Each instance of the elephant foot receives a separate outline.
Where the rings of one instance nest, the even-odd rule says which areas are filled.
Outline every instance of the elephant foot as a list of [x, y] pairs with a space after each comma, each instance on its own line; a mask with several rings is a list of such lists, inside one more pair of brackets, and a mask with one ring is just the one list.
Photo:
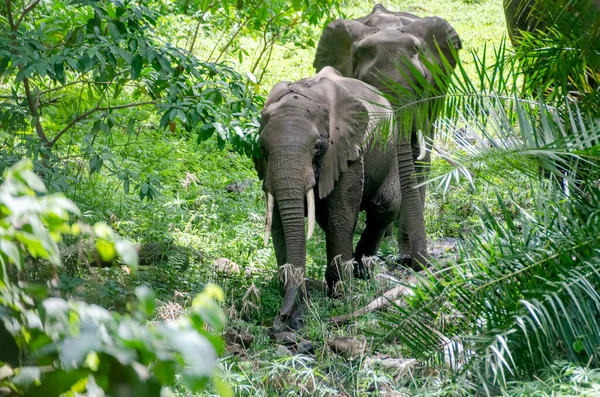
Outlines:
[[283, 317], [285, 316], [277, 315], [273, 321], [273, 332], [277, 333], [284, 332], [297, 331], [303, 328], [304, 324], [302, 316], [298, 315], [289, 316], [286, 318]]
[[293, 302], [289, 305], [284, 305], [280, 313], [273, 321], [273, 331], [276, 333], [283, 332], [296, 331], [301, 329], [304, 327], [303, 314], [305, 312], [306, 300], [307, 296], [305, 293], [303, 300]]
[[412, 260], [412, 269], [416, 271], [419, 271], [427, 268], [428, 264], [428, 260], [426, 255], [415, 255]]
[[400, 265], [406, 267], [412, 267], [412, 256], [409, 254], [403, 254], [399, 260], [396, 262]]
[[419, 261], [409, 254], [403, 254], [401, 258], [396, 262], [400, 265], [408, 268], [412, 268], [413, 270], [418, 271], [425, 269], [427, 266], [427, 260], [421, 255]]
[[340, 299], [344, 296], [343, 295], [338, 286], [339, 285], [339, 281], [334, 283], [327, 282], [327, 297], [331, 299]]
[[371, 278], [371, 273], [370, 269], [361, 262], [362, 263], [359, 263], [355, 264], [353, 274], [354, 278], [360, 279], [367, 280]]
[[271, 338], [275, 340], [279, 344], [283, 345], [285, 347], [294, 354], [301, 354], [310, 355], [314, 354], [315, 349], [314, 345], [311, 341], [304, 339], [300, 337], [295, 333], [291, 332], [278, 332], [271, 334]]

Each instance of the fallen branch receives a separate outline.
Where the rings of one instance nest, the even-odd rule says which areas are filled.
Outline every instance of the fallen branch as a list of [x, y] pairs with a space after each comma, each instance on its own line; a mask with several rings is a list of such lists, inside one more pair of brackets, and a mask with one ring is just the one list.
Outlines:
[[406, 280], [404, 284], [391, 289], [365, 306], [347, 315], [338, 316], [331, 319], [331, 321], [337, 325], [342, 325], [358, 317], [374, 311], [380, 310], [385, 308], [391, 306], [392, 302], [397, 305], [402, 304], [403, 299], [399, 299], [413, 294], [412, 288], [417, 282], [416, 276], [411, 276]]

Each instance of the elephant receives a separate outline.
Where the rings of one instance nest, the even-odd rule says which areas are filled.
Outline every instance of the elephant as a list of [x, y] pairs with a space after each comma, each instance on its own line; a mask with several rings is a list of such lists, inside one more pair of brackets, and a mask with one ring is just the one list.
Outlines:
[[[436, 99], [422, 102], [421, 106], [406, 107], [405, 111], [397, 111], [396, 117], [399, 134], [398, 145], [399, 175], [401, 179], [402, 205], [399, 221], [398, 244], [404, 262], [412, 263], [415, 269], [427, 265], [427, 246], [424, 215], [425, 185], [421, 185], [417, 196], [412, 192], [417, 184], [424, 182], [429, 171], [430, 155], [423, 138], [423, 131], [432, 143], [434, 136], [434, 123], [447, 88], [447, 77], [451, 76], [456, 65], [458, 52], [462, 45], [457, 33], [445, 19], [437, 17], [421, 18], [409, 13], [389, 11], [378, 3], [369, 15], [354, 20], [338, 19], [327, 25], [319, 40], [313, 65], [317, 72], [328, 66], [336, 68], [343, 76], [356, 78], [373, 86], [391, 97], [394, 103], [404, 103], [408, 101], [406, 93], [415, 93], [414, 87], [425, 81], [434, 89]], [[407, 146], [405, 141], [409, 141], [412, 154], [412, 164], [400, 160]], [[433, 73], [433, 64], [446, 78], [442, 79]], [[391, 88], [390, 81], [402, 87], [400, 91]], [[412, 169], [416, 169], [416, 175], [411, 175]]]
[[[302, 325], [302, 313], [307, 294], [304, 284], [306, 256], [306, 241], [313, 233], [316, 221], [326, 234], [327, 267], [325, 274], [328, 290], [332, 292], [341, 275], [337, 262], [356, 258], [354, 273], [366, 272], [361, 257], [375, 255], [386, 229], [396, 218], [400, 209], [401, 199], [395, 141], [388, 144], [373, 144], [374, 140], [381, 128], [388, 128], [386, 136], [393, 137], [396, 132], [390, 103], [374, 88], [358, 80], [344, 77], [334, 68], [326, 67], [313, 77], [293, 82], [281, 82], [272, 89], [261, 112], [259, 139], [262, 155], [254, 159], [257, 172], [268, 198], [264, 241], [266, 246], [271, 232], [276, 257], [282, 279], [283, 304], [274, 323], [274, 329], [299, 329]], [[353, 236], [360, 210], [366, 212], [366, 227], [353, 253]], [[404, 159], [412, 164], [409, 146]], [[305, 235], [305, 216], [308, 224]]]

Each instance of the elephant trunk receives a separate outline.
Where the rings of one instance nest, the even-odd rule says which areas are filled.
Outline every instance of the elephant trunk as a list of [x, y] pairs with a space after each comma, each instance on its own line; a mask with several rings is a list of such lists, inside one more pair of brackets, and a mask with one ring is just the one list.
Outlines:
[[287, 254], [287, 264], [280, 269], [284, 290], [284, 298], [283, 305], [280, 312], [281, 319], [285, 321], [294, 314], [297, 304], [298, 299], [304, 299], [303, 288], [306, 258], [306, 254], [304, 204], [304, 194], [302, 186], [294, 183], [291, 187], [275, 190], [275, 196], [277, 203], [281, 220], [284, 235]]
[[[309, 240], [312, 236], [314, 232], [315, 220], [315, 208], [314, 189], [310, 189], [306, 196], [308, 224], [307, 236], [306, 239]], [[271, 230], [275, 200], [273, 195], [271, 193], [267, 193], [267, 201], [266, 218], [264, 236], [264, 246], [267, 247], [270, 234]]]
[[[285, 243], [286, 259], [286, 264], [280, 263], [280, 274], [282, 281], [284, 293], [284, 299], [280, 314], [281, 320], [285, 322], [292, 316], [299, 314], [298, 306], [305, 298], [304, 281], [306, 257], [306, 238], [310, 236], [314, 230], [315, 216], [315, 205], [313, 187], [315, 183], [312, 159], [309, 153], [285, 150], [272, 151], [266, 179], [266, 190], [271, 194], [277, 206]], [[305, 233], [305, 208], [308, 213], [308, 233]]]

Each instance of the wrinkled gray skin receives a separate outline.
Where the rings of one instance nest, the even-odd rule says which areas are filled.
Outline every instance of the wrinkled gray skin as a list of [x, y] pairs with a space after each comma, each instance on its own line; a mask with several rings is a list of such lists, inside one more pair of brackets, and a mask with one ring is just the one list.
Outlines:
[[[326, 280], [330, 290], [340, 278], [339, 270], [332, 263], [337, 254], [344, 261], [376, 253], [386, 229], [397, 216], [401, 201], [395, 145], [368, 145], [373, 127], [382, 119], [386, 119], [392, 136], [395, 127], [389, 102], [368, 85], [358, 80], [342, 77], [334, 68], [325, 68], [314, 77], [293, 83], [285, 82], [277, 84], [270, 93], [261, 115], [260, 143], [263, 153], [260, 159], [255, 159], [255, 165], [265, 191], [273, 195], [275, 201], [271, 231], [277, 260], [279, 267], [291, 265], [296, 277], [288, 277], [283, 284], [284, 300], [279, 317], [274, 324], [276, 329], [299, 329], [306, 293], [303, 282], [306, 259], [305, 217], [307, 213], [306, 194], [314, 188], [316, 221], [326, 234], [327, 265]], [[367, 224], [354, 253], [352, 238], [360, 209], [366, 211]], [[412, 165], [409, 147], [405, 159]], [[354, 271], [359, 273], [363, 268], [361, 263]]]
[[[412, 14], [400, 12], [391, 12], [378, 4], [368, 16], [354, 20], [337, 20], [330, 23], [323, 32], [319, 42], [313, 66], [318, 71], [327, 66], [331, 66], [339, 70], [342, 75], [358, 79], [376, 87], [383, 92], [394, 95], [386, 86], [386, 82], [393, 81], [412, 91], [409, 80], [417, 81], [407, 65], [407, 60], [430, 84], [435, 81], [423, 62], [419, 54], [424, 54], [429, 61], [442, 66], [442, 58], [446, 58], [450, 64], [445, 70], [450, 75], [456, 64], [452, 49], [457, 50], [461, 48], [461, 43], [456, 32], [445, 20], [437, 17], [420, 18]], [[420, 129], [428, 141], [432, 141], [434, 136], [433, 123], [437, 115], [428, 110], [424, 122], [418, 125], [414, 123], [411, 130], [404, 132], [402, 119], [406, 117], [400, 112], [396, 115], [400, 134], [398, 153], [399, 172], [403, 199], [400, 213], [398, 243], [401, 254], [405, 257], [411, 255], [413, 267], [417, 268], [427, 263], [426, 238], [424, 216], [425, 186], [421, 187], [419, 194], [415, 194], [413, 187], [419, 182], [424, 181], [429, 170], [430, 154], [429, 150], [418, 160], [420, 149], [416, 131]], [[412, 151], [412, 162], [403, 161], [408, 140]], [[414, 178], [413, 169], [417, 170], [417, 179]], [[403, 99], [396, 96], [397, 102], [402, 103]], [[444, 92], [445, 87], [435, 87]], [[415, 112], [414, 108], [405, 111]]]

